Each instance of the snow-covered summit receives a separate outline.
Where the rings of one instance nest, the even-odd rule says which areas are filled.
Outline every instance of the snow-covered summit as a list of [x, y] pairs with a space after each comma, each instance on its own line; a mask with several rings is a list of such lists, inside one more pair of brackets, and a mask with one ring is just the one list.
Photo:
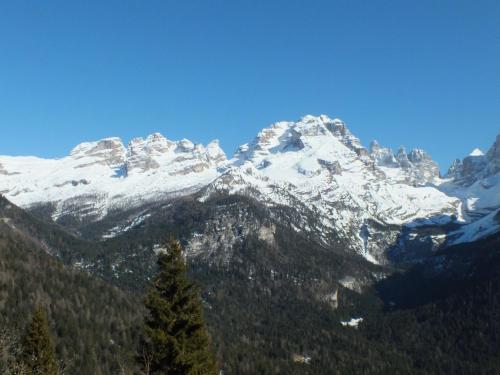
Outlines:
[[330, 230], [349, 240], [356, 251], [373, 261], [383, 261], [381, 250], [388, 245], [381, 236], [376, 235], [376, 225], [400, 225], [422, 219], [432, 220], [446, 216], [451, 217], [458, 214], [460, 201], [443, 193], [434, 187], [424, 186], [427, 181], [439, 178], [436, 165], [425, 152], [416, 149], [408, 154], [403, 148], [395, 155], [373, 142], [368, 152], [340, 119], [331, 119], [326, 116], [306, 116], [296, 122], [278, 122], [262, 130], [253, 141], [240, 147], [232, 161], [233, 167], [212, 184], [210, 191], [219, 190], [229, 193], [253, 194], [260, 200], [273, 204], [294, 205], [297, 201], [314, 211], [325, 230]]
[[351, 134], [343, 122], [337, 119], [331, 119], [324, 115], [316, 117], [308, 115], [296, 122], [278, 122], [259, 132], [257, 136], [251, 143], [245, 144], [239, 148], [234, 157], [234, 162], [239, 165], [250, 162], [258, 168], [265, 167], [269, 160], [275, 157], [286, 156], [291, 156], [295, 153], [301, 155], [317, 148], [317, 151], [321, 153], [321, 149], [329, 148], [334, 151], [339, 159], [346, 157], [345, 151], [346, 147], [351, 151], [361, 149], [363, 149], [359, 140]]
[[120, 138], [107, 138], [94, 142], [85, 142], [78, 145], [70, 152], [70, 158], [74, 160], [80, 160], [81, 164], [77, 166], [81, 168], [94, 164], [107, 165], [107, 166], [116, 167], [124, 163], [126, 154], [126, 150]]
[[237, 163], [242, 164], [246, 161], [251, 161], [254, 163], [266, 163], [266, 159], [274, 155], [305, 150], [317, 145], [322, 140], [329, 140], [334, 143], [337, 142], [360, 155], [367, 155], [366, 151], [359, 140], [349, 131], [344, 122], [338, 119], [332, 119], [325, 115], [315, 116], [308, 115], [295, 122], [278, 122], [260, 131], [255, 139], [250, 143], [242, 145], [236, 152], [235, 157]]
[[483, 151], [478, 148], [476, 148], [468, 155], [471, 156], [482, 156], [484, 155]]

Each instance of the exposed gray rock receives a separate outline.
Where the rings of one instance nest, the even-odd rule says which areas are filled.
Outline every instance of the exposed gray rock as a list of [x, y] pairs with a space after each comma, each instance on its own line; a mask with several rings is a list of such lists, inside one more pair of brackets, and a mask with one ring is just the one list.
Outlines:
[[172, 170], [168, 173], [173, 176], [180, 175], [185, 175], [194, 172], [198, 173], [212, 167], [216, 167], [220, 164], [226, 162], [226, 156], [220, 147], [218, 141], [212, 141], [206, 148], [200, 144], [195, 144], [187, 139], [183, 139], [177, 142], [168, 140], [159, 133], [156, 133], [149, 136], [145, 139], [139, 138], [133, 139], [129, 144], [127, 152], [126, 168], [127, 174], [145, 172], [162, 167], [161, 163], [169, 163], [168, 167]]
[[204, 223], [204, 230], [200, 233], [194, 233], [186, 246], [188, 257], [196, 257], [200, 256], [218, 264], [228, 264], [232, 257], [232, 250], [236, 243], [240, 243], [246, 238], [251, 235], [271, 245], [274, 245], [275, 226], [267, 219], [261, 220], [257, 218], [248, 211], [235, 205], [231, 207], [221, 206], [217, 209], [219, 213], [215, 218]]
[[408, 156], [408, 159], [412, 165], [415, 175], [415, 179], [419, 181], [426, 182], [432, 182], [435, 178], [439, 177], [439, 167], [425, 151], [420, 149], [413, 149]]
[[395, 157], [400, 167], [407, 170], [411, 169], [411, 164], [406, 151], [405, 146], [404, 148], [403, 146], [399, 148], [397, 153]]
[[462, 167], [463, 169], [462, 160], [460, 159], [455, 159], [452, 163], [444, 177], [447, 178], [451, 178], [456, 180], [459, 179], [462, 173]]
[[462, 166], [461, 170], [459, 183], [467, 186], [473, 184], [479, 178], [484, 175], [484, 171], [488, 164], [488, 159], [483, 155], [471, 155], [464, 158], [462, 162]]
[[499, 172], [500, 172], [500, 134], [498, 134], [495, 142], [488, 152], [487, 154], [488, 162], [489, 160], [488, 173], [489, 175], [493, 175]]
[[318, 163], [322, 166], [325, 167], [328, 171], [334, 175], [341, 175], [342, 173], [342, 168], [339, 162], [338, 161], [334, 161], [332, 162], [321, 159], [318, 159]]
[[370, 143], [369, 153], [371, 157], [375, 160], [376, 165], [394, 168], [399, 167], [399, 165], [391, 149], [389, 148], [382, 148], [376, 140], [375, 140]]
[[412, 185], [424, 185], [435, 180], [439, 175], [439, 167], [425, 151], [420, 149], [413, 149], [409, 154], [404, 147], [400, 147], [395, 155], [390, 148], [382, 148], [376, 140], [370, 144], [369, 155], [376, 165], [381, 167], [396, 168], [400, 168], [406, 177], [405, 182]]
[[500, 134], [496, 136], [496, 140], [485, 156], [479, 149], [474, 150], [470, 155], [466, 156], [463, 160], [457, 159], [453, 162], [445, 176], [452, 179], [457, 185], [465, 186], [469, 186], [481, 179], [497, 174], [500, 170]]
[[[106, 165], [112, 167], [119, 167], [125, 162], [126, 150], [119, 138], [108, 138], [95, 142], [91, 142], [83, 143], [75, 147], [71, 152], [70, 156], [74, 159], [78, 160], [81, 159], [82, 163], [75, 168], [84, 168], [95, 164]], [[90, 157], [97, 160], [88, 161]]]

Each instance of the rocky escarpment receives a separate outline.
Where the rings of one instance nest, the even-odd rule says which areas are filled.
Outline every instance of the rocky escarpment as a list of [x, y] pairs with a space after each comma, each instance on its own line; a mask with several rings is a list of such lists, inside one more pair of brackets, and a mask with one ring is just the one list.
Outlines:
[[73, 149], [70, 154], [70, 158], [75, 161], [74, 168], [86, 168], [95, 165], [108, 166], [112, 168], [119, 168], [124, 164], [126, 156], [126, 149], [119, 138], [108, 138], [95, 142], [88, 142], [80, 144]]
[[186, 139], [176, 142], [168, 140], [159, 133], [155, 133], [147, 137], [146, 139], [138, 138], [133, 139], [128, 146], [126, 162], [125, 166], [127, 174], [141, 173], [162, 168], [169, 168], [169, 175], [186, 175], [190, 173], [199, 173], [209, 169], [213, 169], [226, 162], [226, 156], [219, 146], [218, 141], [213, 141], [206, 147], [200, 144], [196, 144]]

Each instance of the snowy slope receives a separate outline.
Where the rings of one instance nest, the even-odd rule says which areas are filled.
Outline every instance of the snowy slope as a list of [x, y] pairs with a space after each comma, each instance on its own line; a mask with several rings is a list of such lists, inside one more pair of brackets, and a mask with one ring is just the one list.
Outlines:
[[94, 215], [96, 219], [104, 217], [109, 210], [138, 205], [145, 202], [170, 196], [189, 194], [205, 186], [219, 175], [218, 168], [227, 162], [224, 152], [220, 148], [216, 140], [207, 146], [195, 145], [186, 139], [176, 142], [168, 140], [159, 134], [153, 134], [145, 139], [139, 138], [132, 140], [126, 149], [118, 138], [105, 139], [95, 142], [82, 143], [73, 149], [68, 157], [52, 160], [29, 157], [16, 157], [0, 156], [0, 192], [18, 205], [27, 208], [37, 204], [50, 202], [55, 205], [54, 220], [66, 213], [77, 213], [81, 215]]
[[458, 197], [462, 202], [462, 216], [465, 222], [461, 228], [449, 234], [449, 245], [481, 239], [500, 231], [500, 218], [499, 214], [500, 204], [500, 135], [498, 135], [495, 142], [486, 155], [480, 149], [475, 149], [462, 160], [457, 159], [452, 165], [446, 175], [447, 179], [441, 184], [440, 189], [449, 195]]
[[490, 236], [496, 233], [500, 232], [500, 209], [496, 209], [490, 213], [476, 220], [462, 226], [459, 230], [453, 231], [448, 234], [448, 245], [455, 245], [460, 243], [471, 242], [479, 240]]

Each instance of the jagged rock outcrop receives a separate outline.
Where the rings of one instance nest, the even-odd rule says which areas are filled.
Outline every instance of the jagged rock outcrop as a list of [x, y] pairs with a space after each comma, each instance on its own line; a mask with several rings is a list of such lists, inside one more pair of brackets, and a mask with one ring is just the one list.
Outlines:
[[396, 168], [400, 166], [398, 162], [395, 157], [395, 156], [390, 148], [385, 148], [381, 147], [377, 140], [375, 140], [370, 143], [369, 153], [371, 157], [375, 160], [376, 165], [393, 168]]
[[481, 152], [473, 152], [462, 160], [457, 159], [453, 162], [445, 176], [445, 177], [452, 178], [455, 183], [464, 186], [469, 186], [486, 175], [485, 170], [488, 165], [488, 158]]
[[479, 149], [475, 149], [467, 156], [463, 160], [457, 159], [453, 162], [445, 176], [447, 178], [452, 179], [454, 184], [465, 186], [470, 186], [480, 180], [497, 174], [500, 170], [500, 134], [496, 136], [496, 140], [486, 155]]
[[77, 162], [74, 166], [76, 168], [83, 168], [98, 164], [104, 166], [108, 166], [112, 168], [119, 168], [125, 161], [125, 157], [126, 151], [123, 144], [119, 138], [108, 138], [93, 142], [89, 142], [81, 143], [72, 150], [70, 154], [71, 159]]
[[161, 168], [169, 170], [169, 174], [173, 176], [180, 175], [186, 175], [192, 173], [199, 173], [211, 168], [216, 168], [221, 164], [226, 163], [226, 156], [219, 146], [218, 141], [213, 141], [206, 147], [200, 144], [196, 144], [186, 139], [181, 140], [176, 142], [168, 140], [159, 133], [156, 133], [149, 136], [145, 139], [139, 138], [133, 139], [129, 144], [127, 152], [126, 169], [127, 175], [137, 173], [142, 173]]
[[479, 149], [475, 149], [462, 160], [456, 159], [452, 164], [445, 176], [446, 180], [440, 185], [440, 189], [448, 194], [459, 197], [463, 203], [461, 212], [463, 219], [460, 228], [448, 233], [446, 245], [469, 242], [486, 237], [500, 231], [500, 224], [498, 218], [498, 212], [500, 208], [500, 153], [499, 149], [500, 135], [498, 135], [494, 143], [486, 155]]
[[384, 168], [392, 168], [393, 171], [384, 170], [390, 176], [395, 177], [401, 182], [414, 185], [424, 185], [428, 183], [434, 183], [439, 177], [439, 167], [425, 151], [420, 149], [414, 149], [407, 153], [405, 147], [400, 147], [395, 155], [390, 148], [382, 148], [377, 141], [372, 141], [369, 150], [369, 154], [377, 166]]

